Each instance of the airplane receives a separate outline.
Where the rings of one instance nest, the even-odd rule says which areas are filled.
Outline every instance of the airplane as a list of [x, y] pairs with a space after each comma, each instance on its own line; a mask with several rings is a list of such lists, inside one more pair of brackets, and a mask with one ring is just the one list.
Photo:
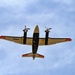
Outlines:
[[34, 61], [35, 57], [40, 58], [44, 58], [44, 55], [39, 54], [37, 53], [38, 49], [38, 46], [45, 46], [54, 44], [63, 42], [67, 42], [73, 40], [70, 38], [53, 38], [49, 37], [49, 33], [52, 28], [47, 28], [45, 31], [45, 38], [40, 38], [39, 35], [39, 28], [37, 24], [36, 26], [33, 33], [33, 37], [27, 37], [27, 33], [29, 29], [30, 31], [30, 28], [26, 28], [26, 25], [25, 27], [24, 31], [23, 29], [24, 35], [22, 37], [14, 36], [0, 36], [0, 39], [2, 39], [10, 41], [21, 44], [26, 45], [31, 45], [32, 47], [32, 52], [31, 53], [23, 54], [22, 57], [32, 57]]

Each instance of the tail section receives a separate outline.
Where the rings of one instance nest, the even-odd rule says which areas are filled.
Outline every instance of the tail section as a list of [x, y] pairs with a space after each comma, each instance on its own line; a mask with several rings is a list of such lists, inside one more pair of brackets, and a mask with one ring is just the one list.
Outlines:
[[33, 57], [34, 60], [35, 57], [40, 58], [44, 58], [44, 56], [40, 54], [37, 54], [29, 53], [27, 54], [23, 54], [22, 57]]

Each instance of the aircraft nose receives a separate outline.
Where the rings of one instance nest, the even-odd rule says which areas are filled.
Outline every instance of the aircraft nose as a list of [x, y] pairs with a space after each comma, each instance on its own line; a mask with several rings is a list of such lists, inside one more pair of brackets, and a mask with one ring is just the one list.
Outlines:
[[34, 30], [34, 33], [39, 33], [39, 28], [37, 24]]
[[39, 29], [39, 28], [37, 24], [35, 28], [38, 29]]

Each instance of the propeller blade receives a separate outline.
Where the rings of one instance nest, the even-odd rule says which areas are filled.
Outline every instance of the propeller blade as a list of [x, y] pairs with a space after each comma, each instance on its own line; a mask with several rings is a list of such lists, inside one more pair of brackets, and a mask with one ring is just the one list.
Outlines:
[[53, 28], [48, 28], [49, 30]]
[[25, 24], [25, 28], [26, 29], [22, 30], [26, 32], [31, 29], [29, 28], [27, 28]]
[[28, 30], [30, 30], [30, 28], [25, 28]]
[[49, 32], [51, 32], [49, 31], [53, 28], [47, 28], [45, 25], [46, 30], [44, 31]]

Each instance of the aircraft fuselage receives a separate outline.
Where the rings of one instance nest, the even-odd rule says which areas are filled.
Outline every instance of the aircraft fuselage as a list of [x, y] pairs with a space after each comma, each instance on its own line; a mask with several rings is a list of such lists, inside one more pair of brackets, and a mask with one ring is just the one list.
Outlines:
[[[32, 53], [35, 54], [37, 53], [39, 40], [39, 30], [38, 25], [37, 25], [34, 30], [33, 36], [32, 47]], [[35, 56], [32, 57], [35, 58]]]

